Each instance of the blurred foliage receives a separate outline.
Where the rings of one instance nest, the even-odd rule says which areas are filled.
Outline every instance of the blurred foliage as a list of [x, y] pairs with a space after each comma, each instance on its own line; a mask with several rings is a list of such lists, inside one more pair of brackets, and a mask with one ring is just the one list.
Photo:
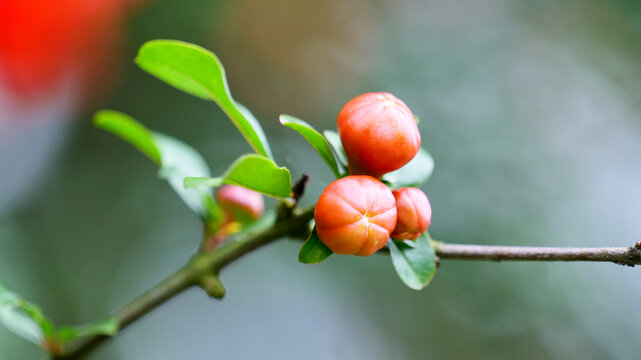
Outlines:
[[[638, 164], [641, 147], [641, 9], [638, 2], [587, 0], [541, 1], [332, 1], [303, 4], [292, 0], [256, 1], [158, 0], [130, 20], [124, 80], [103, 107], [116, 108], [144, 121], [149, 127], [189, 142], [205, 157], [214, 175], [222, 173], [234, 159], [251, 150], [217, 106], [164, 86], [132, 64], [136, 49], [148, 39], [169, 38], [197, 43], [215, 51], [225, 65], [234, 98], [248, 106], [262, 123], [278, 163], [288, 165], [294, 178], [307, 171], [314, 175], [305, 202], [312, 203], [333, 176], [302, 137], [279, 125], [277, 116], [283, 112], [305, 119], [318, 130], [334, 129], [339, 108], [352, 97], [365, 91], [389, 91], [405, 101], [421, 121], [422, 140], [437, 164], [426, 190], [434, 212], [430, 234], [439, 240], [487, 244], [626, 246], [638, 240], [640, 232], [641, 170]], [[220, 274], [228, 289], [224, 302], [213, 302], [200, 290], [189, 291], [157, 310], [97, 351], [91, 359], [209, 359], [213, 353], [222, 358], [389, 359], [445, 358], [510, 359], [629, 359], [638, 357], [641, 322], [639, 270], [604, 264], [443, 262], [430, 287], [419, 293], [410, 290], [397, 280], [388, 259], [333, 256], [315, 267], [297, 263], [298, 243], [284, 241], [249, 256]], [[92, 126], [87, 115], [74, 124], [54, 165], [30, 197], [0, 213], [0, 277], [12, 289], [42, 307], [55, 323], [79, 324], [98, 319], [155, 283], [186, 261], [198, 245], [202, 231], [199, 221], [159, 179], [149, 160]], [[45, 359], [38, 349], [0, 328], [0, 359]], [[10, 174], [1, 174], [0, 185], [13, 187]]]

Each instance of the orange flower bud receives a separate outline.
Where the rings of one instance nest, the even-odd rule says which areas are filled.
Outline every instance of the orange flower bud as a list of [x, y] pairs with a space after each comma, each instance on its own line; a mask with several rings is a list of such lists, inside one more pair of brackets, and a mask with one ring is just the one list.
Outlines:
[[421, 137], [413, 114], [403, 102], [391, 94], [387, 93], [366, 93], [351, 100], [343, 107], [338, 116], [337, 126], [344, 149], [348, 159], [350, 174], [363, 174], [378, 178], [387, 173], [398, 169], [410, 161], [417, 153], [421, 144]]
[[383, 247], [386, 243], [396, 223], [396, 207], [394, 197], [389, 188], [379, 181], [369, 176], [348, 176], [332, 182], [322, 193], [317, 203], [315, 210], [316, 229], [320, 239], [329, 249], [338, 254], [352, 254], [360, 256], [369, 256]]
[[408, 187], [394, 190], [393, 194], [396, 200], [397, 218], [397, 224], [391, 236], [396, 239], [407, 239], [414, 240], [427, 230], [431, 222], [431, 217], [432, 213], [430, 204], [428, 198], [420, 189]]

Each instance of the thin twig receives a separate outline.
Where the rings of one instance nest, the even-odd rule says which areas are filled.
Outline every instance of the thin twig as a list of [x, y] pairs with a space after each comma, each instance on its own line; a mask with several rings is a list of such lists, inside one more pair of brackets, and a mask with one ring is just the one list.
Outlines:
[[[120, 331], [141, 317], [181, 292], [199, 283], [202, 277], [217, 274], [225, 266], [246, 254], [277, 239], [287, 236], [295, 236], [309, 231], [308, 227], [309, 221], [313, 218], [314, 208], [295, 211], [290, 218], [277, 222], [261, 231], [249, 233], [244, 237], [234, 239], [212, 252], [202, 252], [197, 254], [182, 268], [112, 314], [118, 321]], [[65, 346], [61, 355], [57, 355], [53, 359], [77, 359], [87, 354], [110, 337], [104, 336], [92, 336], [80, 339]]]
[[457, 259], [501, 261], [506, 260], [537, 261], [580, 261], [611, 262], [627, 266], [641, 265], [641, 242], [629, 247], [578, 248], [550, 247], [501, 246], [456, 244], [437, 242], [433, 242], [436, 253], [440, 258]]

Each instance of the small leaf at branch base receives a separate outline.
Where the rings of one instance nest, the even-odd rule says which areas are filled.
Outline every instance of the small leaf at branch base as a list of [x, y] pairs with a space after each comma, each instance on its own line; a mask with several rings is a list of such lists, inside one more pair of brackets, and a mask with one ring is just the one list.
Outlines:
[[419, 151], [411, 161], [401, 168], [397, 170], [384, 175], [382, 179], [392, 184], [393, 188], [412, 187], [419, 187], [425, 183], [430, 177], [434, 168], [434, 161], [430, 154], [425, 150], [421, 148]]
[[281, 124], [296, 131], [304, 137], [320, 155], [334, 173], [336, 177], [340, 177], [340, 172], [337, 164], [329, 144], [327, 140], [307, 122], [292, 116], [282, 114], [279, 118]]
[[419, 238], [414, 241], [407, 240], [403, 241], [397, 241], [390, 239], [388, 242], [391, 258], [395, 269], [398, 275], [407, 286], [415, 290], [420, 290], [427, 286], [435, 274], [436, 270], [435, 254], [430, 242], [427, 234], [422, 234]]
[[260, 193], [278, 198], [289, 198], [291, 194], [291, 177], [288, 169], [284, 167], [279, 167], [271, 160], [262, 156], [253, 154], [248, 154], [240, 157], [231, 165], [223, 176], [219, 178], [199, 177], [200, 178], [186, 177], [183, 182], [185, 187], [201, 186], [214, 187], [220, 186], [223, 183], [241, 186]]
[[330, 130], [324, 130], [323, 134], [332, 148], [338, 160], [338, 162], [342, 167], [343, 172], [347, 167], [347, 158], [343, 149], [339, 134], [337, 132]]
[[112, 317], [109, 317], [101, 321], [83, 326], [74, 327], [70, 326], [64, 326], [59, 329], [58, 334], [58, 339], [64, 342], [79, 338], [100, 335], [113, 336], [117, 334], [119, 330], [119, 324], [116, 318]]
[[312, 264], [319, 263], [323, 261], [334, 253], [324, 245], [318, 236], [315, 226], [309, 238], [305, 242], [301, 248], [299, 254], [299, 262], [306, 264]]
[[22, 297], [17, 294], [12, 292], [0, 284], [0, 323], [15, 334], [23, 338], [40, 346], [46, 346], [46, 342], [55, 338], [55, 329], [51, 321], [45, 317], [39, 307], [26, 301]]
[[169, 40], [155, 40], [145, 43], [139, 50], [136, 61], [142, 69], [171, 85], [185, 92], [200, 98], [216, 102], [234, 124], [255, 151], [264, 156], [272, 158], [272, 154], [262, 128], [251, 113], [247, 109], [232, 98], [222, 64], [215, 54], [199, 46], [181, 41]]

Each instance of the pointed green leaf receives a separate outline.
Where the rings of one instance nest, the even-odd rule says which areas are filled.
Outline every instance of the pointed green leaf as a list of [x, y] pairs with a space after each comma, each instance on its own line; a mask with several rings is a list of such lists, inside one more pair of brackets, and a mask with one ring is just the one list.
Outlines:
[[339, 134], [337, 132], [330, 130], [326, 130], [322, 132], [324, 136], [327, 140], [331, 147], [339, 165], [341, 172], [345, 172], [347, 168], [347, 158], [344, 151]]
[[312, 232], [301, 248], [299, 254], [299, 262], [306, 264], [312, 264], [319, 263], [323, 261], [333, 254], [332, 250], [326, 247], [319, 238], [315, 226]]
[[210, 177], [210, 172], [206, 163], [198, 153], [188, 145], [178, 140], [163, 134], [151, 131], [136, 120], [123, 113], [110, 110], [98, 111], [93, 120], [97, 126], [114, 134], [133, 145], [144, 153], [160, 166], [159, 176], [167, 180], [170, 185], [189, 207], [198, 215], [209, 221], [214, 221], [222, 216], [220, 210], [212, 199], [213, 191], [207, 187], [197, 187], [186, 190], [183, 186], [183, 178], [188, 176], [199, 177]]
[[203, 99], [216, 102], [231, 120], [253, 149], [259, 154], [272, 158], [271, 151], [264, 133], [261, 127], [249, 110], [234, 100], [229, 89], [224, 69], [219, 59], [211, 52], [199, 46], [184, 42], [172, 40], [155, 40], [145, 43], [139, 50], [136, 61], [142, 69], [171, 85], [183, 91]]
[[94, 124], [98, 127], [108, 131], [121, 138], [135, 147], [150, 158], [151, 160], [160, 165], [161, 161], [160, 154], [157, 148], [151, 131], [137, 121], [123, 113], [111, 110], [100, 110], [94, 116]]
[[271, 160], [262, 156], [253, 154], [246, 154], [237, 159], [229, 168], [223, 176], [219, 178], [202, 177], [196, 178], [187, 176], [184, 180], [183, 185], [188, 188], [195, 186], [203, 186], [216, 187], [222, 185], [222, 183], [241, 186], [260, 193], [278, 198], [289, 198], [291, 195], [291, 178], [289, 170], [284, 167], [279, 167]]
[[289, 115], [281, 115], [279, 118], [281, 124], [294, 130], [301, 134], [314, 148], [320, 155], [334, 173], [336, 177], [340, 177], [340, 172], [332, 151], [328, 142], [323, 136], [310, 125], [304, 121]]
[[427, 286], [435, 274], [436, 270], [435, 254], [428, 237], [427, 234], [422, 234], [419, 238], [414, 241], [407, 240], [403, 241], [397, 241], [390, 239], [388, 245], [394, 267], [398, 275], [407, 286], [415, 290], [420, 290]]
[[160, 153], [161, 153], [161, 169], [158, 175], [167, 180], [173, 189], [194, 212], [204, 218], [210, 217], [213, 202], [212, 198], [213, 194], [212, 190], [206, 187], [197, 187], [190, 189], [185, 189], [183, 185], [183, 179], [188, 176], [201, 177], [205, 177], [210, 176], [210, 171], [208, 166], [200, 154], [188, 145], [176, 139], [160, 133], [155, 132], [154, 137]]
[[411, 161], [401, 168], [393, 172], [391, 172], [383, 176], [382, 180], [389, 182], [393, 188], [412, 187], [419, 187], [424, 184], [428, 180], [432, 173], [434, 168], [434, 161], [430, 154], [425, 150], [421, 148]]
[[40, 346], [45, 346], [46, 341], [55, 337], [55, 329], [50, 320], [45, 317], [39, 307], [26, 301], [22, 297], [17, 294], [12, 292], [0, 283], [0, 323], [17, 335]]

